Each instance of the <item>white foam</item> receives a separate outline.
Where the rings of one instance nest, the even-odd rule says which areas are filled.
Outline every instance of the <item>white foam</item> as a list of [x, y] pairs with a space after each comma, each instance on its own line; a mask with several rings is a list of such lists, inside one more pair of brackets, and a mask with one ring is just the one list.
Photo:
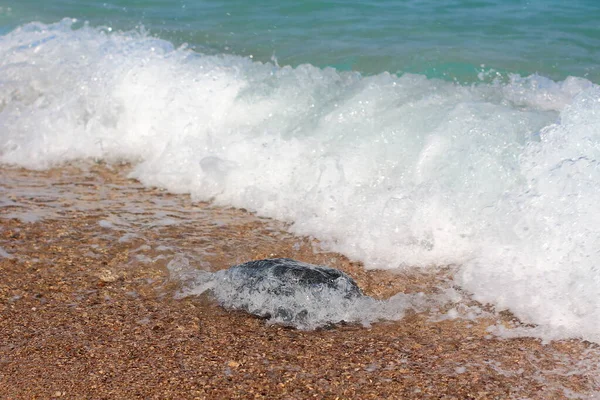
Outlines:
[[87, 27], [72, 31], [70, 19], [53, 25], [28, 24], [0, 38], [0, 162], [39, 169], [76, 159], [99, 158], [110, 161], [124, 160], [138, 163], [132, 175], [146, 184], [162, 187], [177, 193], [191, 193], [195, 199], [251, 209], [262, 215], [292, 222], [291, 231], [318, 237], [326, 247], [365, 262], [368, 268], [400, 268], [406, 266], [459, 265], [458, 281], [478, 299], [512, 311], [526, 322], [538, 324], [562, 337], [579, 337], [600, 342], [600, 271], [598, 200], [600, 97], [598, 86], [578, 77], [557, 83], [542, 77], [512, 77], [509, 82], [465, 86], [408, 74], [398, 77], [386, 73], [368, 77], [305, 65], [293, 69], [233, 56], [204, 56], [136, 32], [110, 34]]
[[520, 170], [525, 183], [522, 190], [509, 193], [496, 206], [496, 226], [500, 227], [506, 236], [485, 238], [480, 255], [466, 264], [459, 281], [474, 293], [477, 300], [495, 303], [499, 309], [509, 309], [522, 318], [540, 325], [537, 330], [542, 337], [581, 337], [600, 342], [600, 331], [597, 323], [600, 319], [600, 252], [596, 249], [600, 239], [600, 216], [596, 210], [600, 201], [600, 132], [598, 128], [600, 115], [600, 88], [595, 87], [580, 94], [562, 111], [559, 122], [548, 126], [542, 131], [540, 142], [530, 142], [520, 156]]

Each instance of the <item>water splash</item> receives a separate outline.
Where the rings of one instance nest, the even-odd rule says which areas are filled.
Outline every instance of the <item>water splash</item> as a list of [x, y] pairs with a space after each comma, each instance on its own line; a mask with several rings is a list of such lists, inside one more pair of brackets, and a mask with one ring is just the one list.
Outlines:
[[207, 292], [222, 306], [229, 309], [242, 310], [266, 319], [271, 323], [281, 324], [307, 330], [311, 330], [342, 322], [353, 323], [362, 323], [365, 327], [379, 320], [398, 320], [404, 316], [404, 312], [410, 305], [410, 295], [399, 294], [386, 301], [378, 300], [365, 296], [353, 280], [341, 271], [323, 266], [317, 266], [288, 259], [269, 259], [249, 262], [212, 273], [193, 268], [185, 257], [180, 256], [173, 259], [168, 265], [171, 278], [183, 286], [177, 297], [197, 296]]

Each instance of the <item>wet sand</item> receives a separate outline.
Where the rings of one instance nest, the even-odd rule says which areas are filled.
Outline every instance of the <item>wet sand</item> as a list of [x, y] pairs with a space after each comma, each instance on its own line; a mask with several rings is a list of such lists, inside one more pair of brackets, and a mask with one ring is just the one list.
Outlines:
[[495, 399], [521, 398], [548, 399], [600, 397], [600, 350], [596, 344], [573, 340], [544, 344], [533, 338], [498, 339], [485, 330], [492, 324], [519, 324], [508, 312], [471, 321], [459, 319], [434, 322], [432, 312], [410, 313], [401, 321], [376, 323], [370, 327], [347, 325], [307, 332], [270, 324], [242, 312], [224, 310], [205, 297], [174, 300], [177, 283], [169, 280], [166, 264], [177, 254], [184, 254], [193, 265], [215, 271], [241, 262], [268, 257], [289, 257], [339, 268], [350, 274], [367, 294], [383, 299], [398, 292], [431, 294], [451, 285], [452, 266], [426, 271], [404, 271], [400, 273], [369, 271], [340, 255], [322, 251], [316, 241], [287, 234], [285, 224], [257, 217], [243, 210], [225, 209], [194, 202], [187, 196], [146, 188], [125, 176], [129, 167], [83, 166], [37, 172], [4, 168], [0, 172], [0, 399], [53, 398], [117, 399], [122, 398], [275, 398], [380, 399], [384, 398]]

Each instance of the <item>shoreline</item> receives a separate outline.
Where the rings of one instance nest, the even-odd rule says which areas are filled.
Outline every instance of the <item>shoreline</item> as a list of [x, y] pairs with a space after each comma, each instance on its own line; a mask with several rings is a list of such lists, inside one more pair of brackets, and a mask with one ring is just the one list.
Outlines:
[[143, 187], [139, 182], [125, 178], [126, 165], [115, 170], [103, 165], [80, 165], [37, 171], [1, 167], [0, 224], [0, 311], [0, 382], [5, 398], [363, 398], [453, 398], [464, 399], [511, 398], [592, 398], [600, 396], [600, 346], [577, 340], [558, 341], [543, 345], [537, 338], [498, 339], [485, 330], [498, 321], [509, 323], [513, 319], [508, 313], [472, 320], [456, 319], [433, 322], [429, 312], [409, 313], [400, 321], [381, 321], [368, 328], [350, 324], [314, 331], [301, 331], [270, 324], [245, 313], [225, 310], [205, 298], [173, 299], [178, 284], [169, 280], [166, 265], [176, 254], [184, 254], [193, 265], [214, 270], [250, 260], [271, 257], [288, 257], [339, 268], [350, 274], [367, 294], [382, 299], [397, 293], [433, 293], [450, 283], [451, 267], [441, 268], [442, 274], [429, 271], [367, 271], [342, 255], [318, 250], [318, 242], [286, 233], [284, 224], [235, 209], [226, 209], [191, 201], [189, 197]]

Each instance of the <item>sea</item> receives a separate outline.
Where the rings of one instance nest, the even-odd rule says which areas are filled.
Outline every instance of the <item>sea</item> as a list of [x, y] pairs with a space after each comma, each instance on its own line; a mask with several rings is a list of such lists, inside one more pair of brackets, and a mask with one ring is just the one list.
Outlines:
[[244, 1], [188, 0], [53, 0], [0, 1], [0, 164], [38, 170], [84, 161], [133, 164], [131, 176], [142, 183], [218, 205], [241, 208], [288, 223], [291, 232], [316, 238], [323, 247], [364, 263], [365, 268], [397, 270], [453, 267], [455, 285], [481, 303], [507, 310], [532, 327], [529, 334], [547, 339], [577, 338], [600, 343], [600, 25], [600, 3], [595, 0], [403, 0]]

